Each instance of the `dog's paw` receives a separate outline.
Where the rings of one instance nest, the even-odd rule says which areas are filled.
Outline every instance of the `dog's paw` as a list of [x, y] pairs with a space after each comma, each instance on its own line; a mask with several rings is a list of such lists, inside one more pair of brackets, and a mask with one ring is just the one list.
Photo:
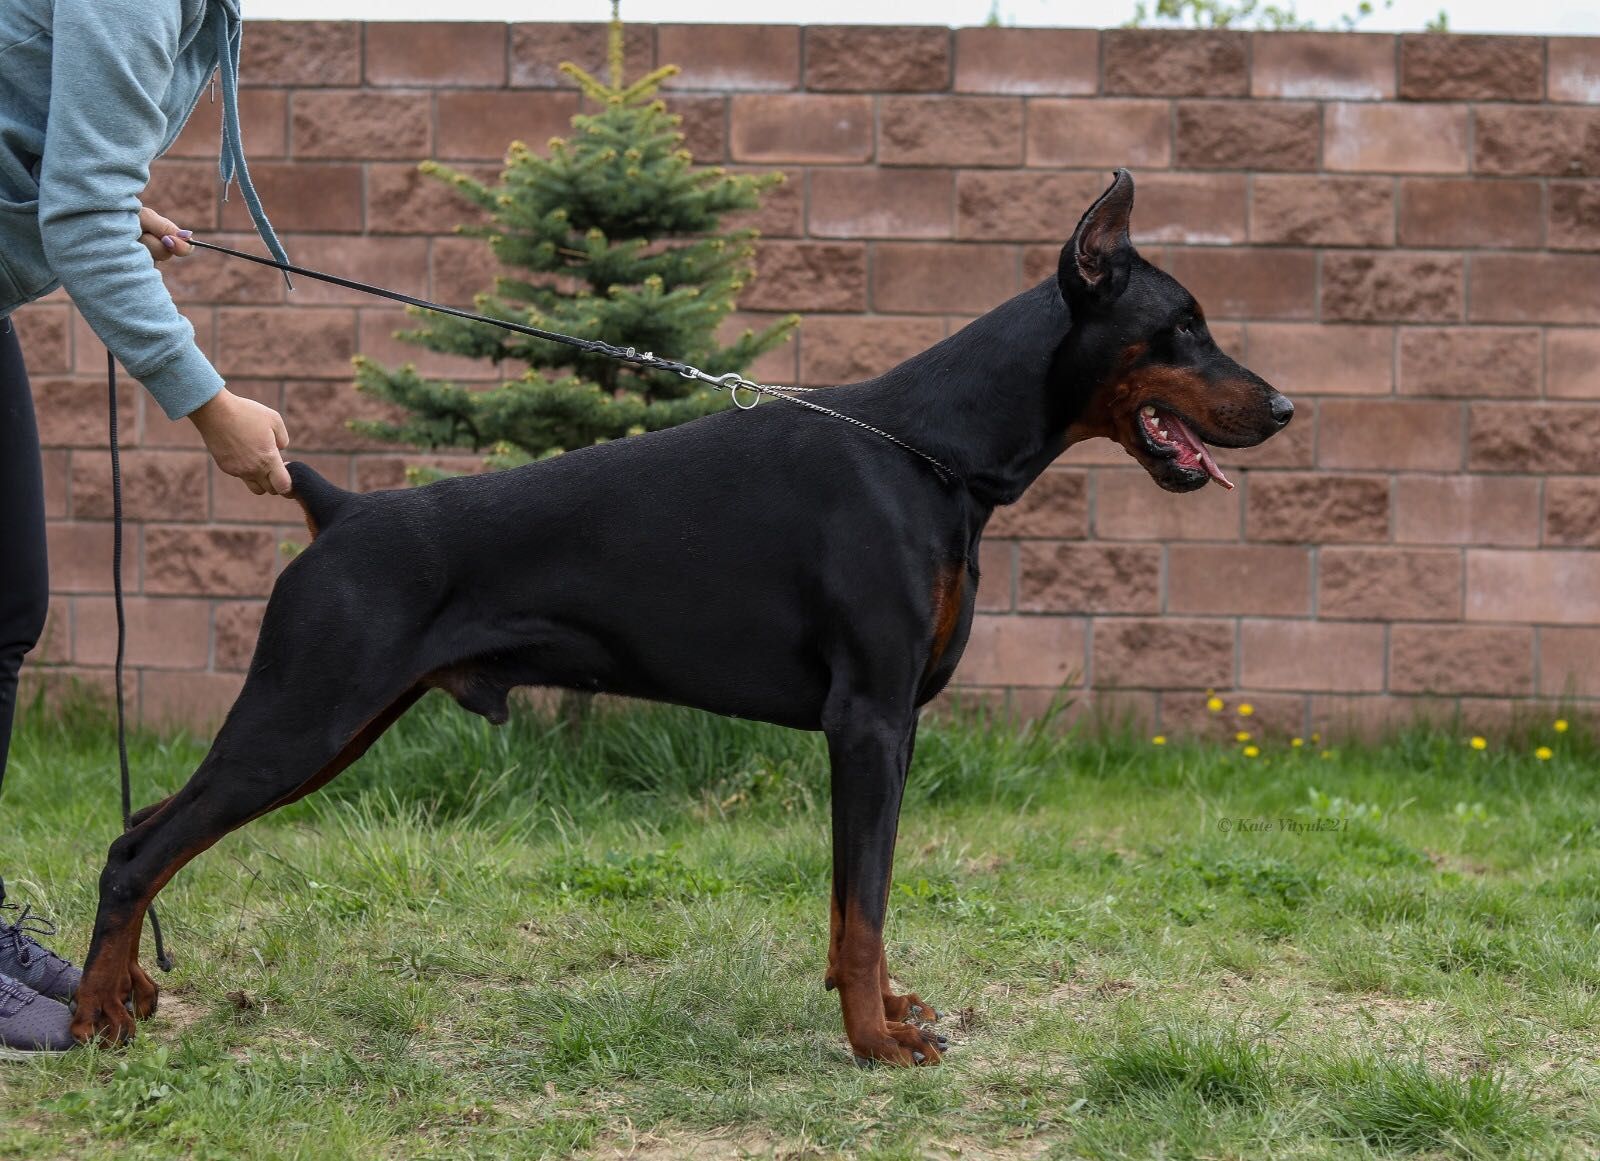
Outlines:
[[883, 998], [886, 1020], [904, 1022], [913, 1020], [925, 1023], [935, 1023], [939, 1018], [939, 1012], [915, 993], [908, 993], [901, 995], [885, 992]]
[[943, 1053], [948, 1047], [948, 1041], [944, 1036], [908, 1023], [890, 1020], [886, 1025], [885, 1034], [869, 1042], [852, 1044], [856, 1062], [859, 1066], [870, 1067], [880, 1063], [904, 1067], [937, 1065], [941, 1062]]
[[136, 961], [130, 964], [130, 978], [131, 988], [128, 1006], [136, 1019], [146, 1019], [158, 1010], [160, 988]]
[[72, 1004], [72, 1016], [69, 1026], [70, 1033], [80, 1044], [95, 1041], [108, 1045], [126, 1045], [135, 1038], [135, 1023], [128, 1000], [103, 1003], [82, 994], [82, 988]]

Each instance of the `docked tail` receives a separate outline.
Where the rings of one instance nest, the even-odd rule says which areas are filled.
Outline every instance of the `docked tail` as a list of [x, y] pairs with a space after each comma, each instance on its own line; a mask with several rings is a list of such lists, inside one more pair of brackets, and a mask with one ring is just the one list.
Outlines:
[[357, 494], [339, 488], [332, 484], [305, 463], [294, 461], [286, 464], [293, 484], [292, 497], [302, 506], [310, 536], [314, 540], [321, 531], [336, 522]]

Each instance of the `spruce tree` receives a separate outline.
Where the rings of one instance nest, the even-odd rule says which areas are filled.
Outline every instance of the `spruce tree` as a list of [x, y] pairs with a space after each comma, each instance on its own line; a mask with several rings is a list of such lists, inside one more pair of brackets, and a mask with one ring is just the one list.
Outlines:
[[[669, 65], [624, 85], [622, 27], [613, 3], [607, 84], [569, 62], [561, 66], [599, 111], [573, 117], [571, 135], [551, 140], [543, 156], [513, 141], [498, 185], [488, 185], [432, 161], [421, 166], [489, 214], [486, 224], [458, 227], [456, 232], [484, 239], [508, 273], [473, 300], [479, 313], [686, 361], [714, 375], [747, 370], [758, 356], [789, 337], [795, 317], [722, 345], [715, 333], [753, 273], [754, 229], [718, 233], [723, 215], [757, 208], [761, 192], [783, 179], [783, 174], [743, 175], [694, 166], [675, 117], [655, 94], [661, 82], [679, 70]], [[357, 422], [352, 426], [383, 439], [435, 449], [459, 447], [489, 453], [489, 467], [509, 466], [645, 431], [669, 427], [729, 406], [728, 395], [708, 385], [476, 323], [412, 309], [422, 325], [399, 336], [430, 350], [526, 367], [521, 375], [484, 391], [423, 377], [409, 364], [392, 370], [358, 358], [357, 389], [403, 407], [408, 414], [395, 422]]]

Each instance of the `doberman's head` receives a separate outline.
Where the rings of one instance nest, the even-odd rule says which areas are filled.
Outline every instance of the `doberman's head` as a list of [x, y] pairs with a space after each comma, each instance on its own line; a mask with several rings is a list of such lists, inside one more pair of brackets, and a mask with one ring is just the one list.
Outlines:
[[1115, 440], [1146, 469], [1160, 486], [1175, 493], [1196, 490], [1211, 480], [1232, 488], [1205, 445], [1236, 448], [1257, 445], [1284, 427], [1293, 416], [1293, 404], [1270, 385], [1221, 351], [1210, 335], [1199, 303], [1176, 279], [1140, 258], [1129, 237], [1134, 184], [1127, 170], [1117, 170], [1113, 183], [1085, 213], [1061, 254], [1057, 278], [1071, 315], [1071, 326], [1058, 357], [1074, 378], [1082, 405], [1068, 432], [1072, 441], [1101, 435]]

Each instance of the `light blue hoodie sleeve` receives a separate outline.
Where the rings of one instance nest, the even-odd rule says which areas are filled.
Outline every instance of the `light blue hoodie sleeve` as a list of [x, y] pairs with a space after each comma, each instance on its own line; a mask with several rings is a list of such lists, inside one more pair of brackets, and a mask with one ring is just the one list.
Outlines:
[[45, 149], [40, 170], [40, 230], [47, 260], [97, 335], [174, 420], [188, 414], [219, 393], [224, 381], [197, 347], [192, 325], [179, 313], [147, 250], [139, 243], [139, 196], [149, 181], [149, 163], [166, 141], [168, 125], [159, 103], [162, 94], [146, 87], [170, 82], [180, 43], [180, 4], [138, 3], [128, 0], [54, 0], [55, 57]]

